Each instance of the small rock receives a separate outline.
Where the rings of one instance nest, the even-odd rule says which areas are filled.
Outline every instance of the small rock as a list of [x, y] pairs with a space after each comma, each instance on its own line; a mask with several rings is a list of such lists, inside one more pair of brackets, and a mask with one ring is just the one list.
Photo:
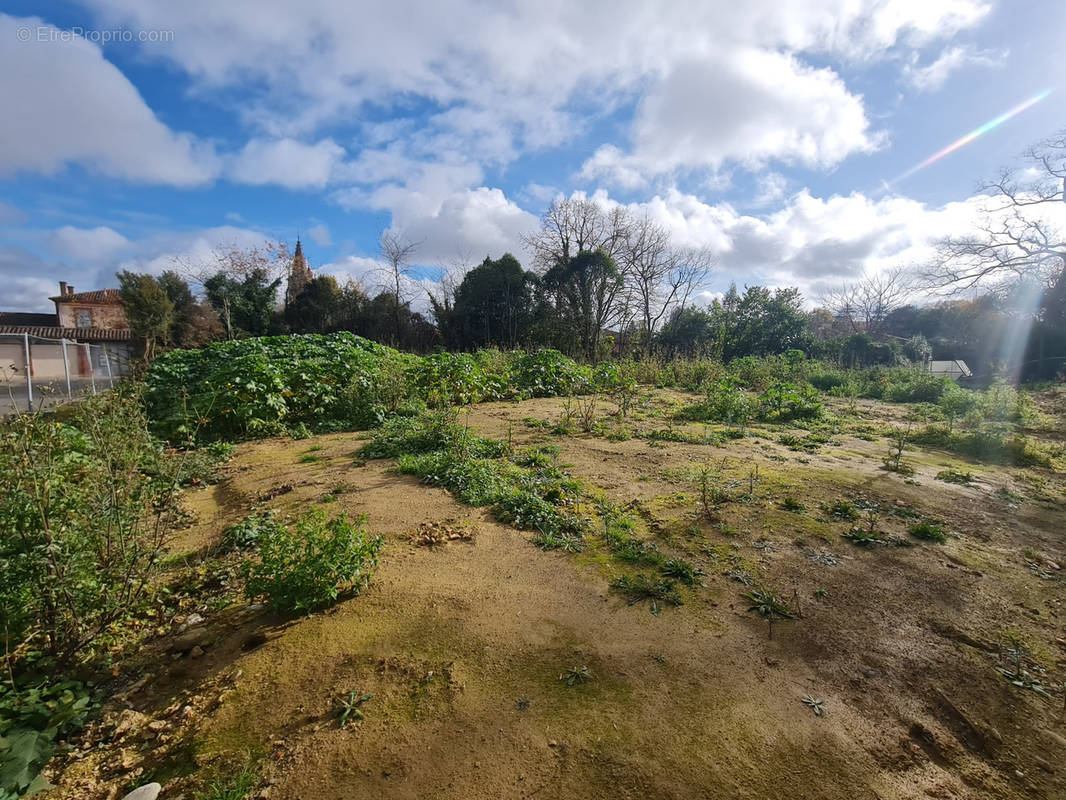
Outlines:
[[554, 739], [552, 739], [548, 741], [548, 747], [552, 748], [556, 748], [558, 745], [557, 741]]
[[194, 659], [198, 659], [204, 655], [204, 649], [199, 645], [195, 645], [189, 652], [189, 656]]
[[152, 731], [157, 733], [167, 729], [168, 723], [163, 720], [154, 720], [148, 724], [148, 728]]
[[125, 795], [121, 800], [156, 800], [162, 789], [161, 784], [153, 782], [142, 786]]
[[1046, 562], [1046, 566], [1050, 569], [1057, 571], [1061, 570], [1061, 566], [1057, 563], [1053, 561], [1049, 560]]

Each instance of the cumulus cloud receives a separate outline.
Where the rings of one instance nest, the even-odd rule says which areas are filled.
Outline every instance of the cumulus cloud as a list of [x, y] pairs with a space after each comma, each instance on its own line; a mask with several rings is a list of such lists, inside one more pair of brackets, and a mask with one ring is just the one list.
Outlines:
[[625, 186], [639, 185], [640, 176], [706, 169], [716, 171], [729, 159], [754, 166], [773, 160], [815, 167], [831, 167], [851, 153], [873, 150], [879, 138], [871, 133], [861, 98], [849, 92], [841, 78], [830, 69], [815, 69], [788, 55], [750, 49], [677, 64], [661, 82], [651, 87], [638, 107], [633, 127], [633, 152], [626, 154], [614, 147], [601, 148], [582, 168], [583, 177], [603, 176]]
[[76, 261], [96, 262], [111, 258], [129, 246], [130, 242], [126, 237], [109, 227], [101, 226], [90, 229], [82, 229], [67, 225], [55, 231], [51, 237], [51, 248], [57, 255]]
[[913, 54], [903, 71], [903, 80], [917, 91], [926, 92], [939, 90], [953, 73], [968, 66], [996, 67], [1003, 65], [1008, 54], [1006, 51], [998, 52], [987, 50], [979, 50], [972, 45], [958, 45], [945, 48], [934, 61], [924, 65], [920, 63], [918, 53]]
[[[88, 0], [106, 24], [175, 30], [174, 42], [144, 50], [145, 57], [164, 60], [187, 74], [203, 94], [223, 93], [252, 83], [258, 90], [240, 106], [245, 120], [273, 138], [301, 137], [374, 109], [394, 109], [393, 120], [364, 123], [362, 146], [377, 150], [401, 137], [403, 155], [418, 160], [449, 161], [461, 156], [480, 165], [506, 164], [522, 153], [561, 144], [585, 132], [588, 117], [612, 113], [649, 91], [633, 131], [634, 152], [629, 162], [604, 149], [588, 165], [595, 174], [609, 174], [622, 186], [636, 186], [650, 171], [669, 169], [694, 155], [698, 164], [774, 159], [823, 166], [874, 145], [860, 96], [847, 90], [834, 72], [810, 64], [878, 58], [894, 47], [921, 47], [975, 25], [989, 12], [990, 0], [760, 0], [738, 4], [689, 0], [651, 5], [634, 0], [593, 0], [581, 3], [481, 3], [476, 0], [401, 1], [354, 14], [344, 0], [310, 0], [296, 5], [280, 0], [190, 0], [179, 5], [143, 3], [136, 0]], [[682, 128], [659, 146], [655, 139], [675, 120]], [[422, 114], [404, 112], [422, 106]]]
[[227, 176], [234, 181], [253, 185], [274, 184], [291, 189], [323, 188], [328, 184], [337, 166], [345, 156], [345, 150], [331, 139], [325, 139], [310, 146], [290, 138], [274, 140], [253, 139], [249, 141], [229, 165]]
[[0, 103], [7, 111], [0, 133], [0, 176], [28, 170], [52, 175], [75, 161], [107, 176], [138, 182], [191, 186], [209, 181], [217, 171], [217, 160], [211, 148], [187, 134], [172, 131], [156, 117], [132, 84], [115, 66], [105, 60], [99, 47], [82, 39], [20, 42], [17, 33], [21, 28], [53, 34], [58, 30], [37, 18], [16, 18], [0, 14], [0, 72], [6, 77], [0, 83]]

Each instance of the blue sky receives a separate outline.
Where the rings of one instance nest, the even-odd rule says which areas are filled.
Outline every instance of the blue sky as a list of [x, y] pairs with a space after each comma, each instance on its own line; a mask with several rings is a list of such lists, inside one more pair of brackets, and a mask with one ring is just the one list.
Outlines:
[[[86, 290], [112, 285], [117, 268], [162, 272], [173, 260], [208, 261], [214, 246], [301, 238], [316, 270], [373, 284], [378, 239], [386, 227], [417, 241], [429, 285], [437, 267], [458, 269], [509, 250], [528, 262], [520, 243], [554, 195], [582, 192], [658, 217], [680, 245], [710, 248], [718, 260], [708, 293], [735, 282], [799, 286], [810, 298], [864, 271], [922, 262], [935, 236], [969, 230], [981, 205], [974, 188], [1033, 142], [1066, 127], [1061, 61], [1066, 4], [1044, 0], [678, 0], [669, 4], [594, 2], [481, 3], [468, 0], [374, 4], [328, 0], [186, 1], [90, 0], [83, 2], [0, 2], [0, 96], [7, 115], [0, 133], [0, 309], [44, 311], [59, 279]], [[1049, 87], [1051, 96], [957, 152], [884, 191], [884, 183], [987, 120]]]

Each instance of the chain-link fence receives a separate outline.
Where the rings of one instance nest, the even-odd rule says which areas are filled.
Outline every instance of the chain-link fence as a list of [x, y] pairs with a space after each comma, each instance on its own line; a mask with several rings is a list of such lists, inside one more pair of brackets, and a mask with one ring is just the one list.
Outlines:
[[94, 344], [66, 339], [53, 339], [24, 334], [0, 334], [0, 416], [19, 411], [34, 410], [63, 404], [77, 397], [107, 390], [130, 372], [129, 344], [121, 341]]

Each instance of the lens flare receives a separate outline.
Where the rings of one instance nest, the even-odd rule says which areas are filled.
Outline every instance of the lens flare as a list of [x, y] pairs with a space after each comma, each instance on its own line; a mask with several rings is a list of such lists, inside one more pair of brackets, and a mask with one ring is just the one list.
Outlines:
[[1043, 100], [1053, 92], [1049, 87], [1000, 115], [994, 118], [937, 152], [891, 181], [884, 185], [886, 189], [892, 185], [911, 176], [1001, 125], [1010, 119]]

